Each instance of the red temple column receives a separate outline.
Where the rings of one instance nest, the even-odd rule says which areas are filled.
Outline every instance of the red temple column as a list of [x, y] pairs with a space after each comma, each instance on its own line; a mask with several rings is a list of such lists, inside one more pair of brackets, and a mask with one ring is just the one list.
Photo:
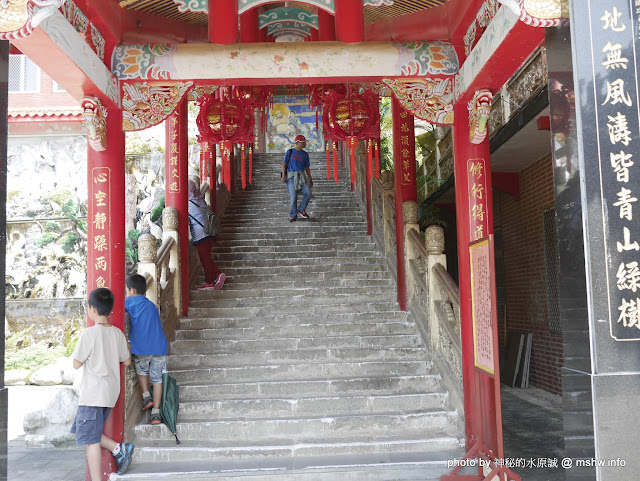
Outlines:
[[208, 8], [209, 12], [208, 16], [209, 20], [208, 26], [209, 34], [209, 42], [224, 45], [236, 43], [238, 39], [238, 4], [237, 0], [209, 0]]
[[319, 39], [319, 30], [312, 27], [311, 30], [311, 35], [310, 40], [313, 41], [318, 41]]
[[336, 40], [336, 34], [335, 21], [334, 16], [324, 10], [318, 9], [318, 19], [319, 27], [318, 32], [320, 41], [332, 41]]
[[264, 28], [259, 29], [258, 36], [258, 41], [261, 42], [266, 42], [267, 40], [267, 31], [266, 27]]
[[362, 0], [340, 0], [335, 2], [335, 31], [337, 40], [346, 43], [358, 43], [364, 41], [364, 9]]
[[185, 96], [174, 112], [165, 120], [166, 134], [165, 167], [165, 205], [177, 208], [179, 218], [178, 233], [180, 241], [180, 258], [182, 302], [182, 310], [184, 315], [188, 315], [189, 293], [190, 288], [189, 281], [189, 255], [188, 232], [188, 136], [187, 101]]
[[493, 379], [483, 378], [477, 387], [483, 392], [477, 393], [474, 374], [475, 365], [471, 294], [471, 276], [469, 244], [494, 232], [493, 219], [493, 206], [489, 141], [488, 136], [479, 144], [471, 143], [469, 137], [469, 112], [466, 102], [458, 102], [454, 108], [455, 121], [453, 133], [454, 167], [459, 277], [462, 361], [465, 417], [465, 433], [468, 450], [475, 444], [476, 427], [475, 402], [479, 393], [483, 399], [482, 412], [493, 413], [493, 419], [483, 423], [483, 439], [490, 445], [490, 440], [495, 439], [495, 398], [493, 394]]
[[[125, 149], [125, 140], [122, 128], [122, 114], [120, 109], [111, 108], [107, 110], [107, 137], [106, 151], [97, 151], [89, 146], [87, 160], [88, 204], [87, 235], [87, 292], [100, 287], [110, 288], [116, 298], [110, 319], [110, 323], [124, 331], [125, 250], [125, 165], [124, 161]], [[104, 427], [104, 434], [118, 442], [124, 441], [124, 369], [121, 365], [120, 395]], [[107, 479], [108, 475], [116, 470], [113, 456], [103, 449], [102, 464], [103, 479]], [[88, 317], [87, 319], [88, 328], [94, 324]], [[86, 479], [90, 481], [91, 477], [87, 467]]]
[[396, 98], [392, 96], [393, 146], [395, 194], [397, 267], [397, 290], [398, 302], [402, 310], [407, 310], [407, 293], [405, 259], [404, 234], [403, 203], [408, 200], [417, 201], [414, 119], [413, 115], [402, 107]]
[[255, 43], [259, 41], [259, 32], [258, 11], [256, 7], [247, 11], [240, 16], [240, 35], [241, 43]]

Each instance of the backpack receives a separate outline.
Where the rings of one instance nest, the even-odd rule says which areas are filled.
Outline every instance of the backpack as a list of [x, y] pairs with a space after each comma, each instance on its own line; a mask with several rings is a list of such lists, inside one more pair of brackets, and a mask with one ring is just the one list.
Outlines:
[[[291, 148], [285, 153], [285, 157], [284, 162], [288, 166], [289, 161], [290, 161], [293, 148]], [[280, 173], [281, 179], [283, 175], [283, 174], [281, 169]]]
[[190, 201], [203, 213], [205, 221], [204, 225], [192, 216], [190, 216], [193, 220], [203, 227], [203, 232], [207, 235], [216, 237], [217, 233], [217, 225], [215, 213], [211, 211], [208, 207], [202, 207], [198, 205], [194, 202]]

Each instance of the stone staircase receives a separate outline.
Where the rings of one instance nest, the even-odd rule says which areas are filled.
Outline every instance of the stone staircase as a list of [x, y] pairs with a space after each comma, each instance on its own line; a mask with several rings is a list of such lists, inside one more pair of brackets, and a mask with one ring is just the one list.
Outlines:
[[134, 462], [125, 476], [111, 476], [115, 480], [169, 479], [262, 480], [435, 480], [447, 472], [446, 461], [461, 456], [457, 414], [448, 407], [447, 398], [415, 326], [408, 322], [407, 315], [398, 309], [393, 281], [371, 238], [366, 236], [366, 223], [354, 197], [345, 185], [327, 181], [323, 154], [313, 154], [314, 196], [307, 210], [312, 219], [288, 222], [288, 194], [279, 177], [282, 155], [255, 155], [254, 184], [235, 193], [223, 222], [223, 229], [212, 255], [228, 278], [223, 292], [193, 292], [188, 317], [181, 320], [167, 365], [181, 387], [178, 435], [183, 444], [178, 445], [165, 426], [140, 425], [136, 429]]

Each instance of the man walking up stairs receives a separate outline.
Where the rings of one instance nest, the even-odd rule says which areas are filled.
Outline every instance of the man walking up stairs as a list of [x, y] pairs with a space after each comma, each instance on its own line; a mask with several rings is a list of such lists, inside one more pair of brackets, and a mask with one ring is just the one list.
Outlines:
[[435, 480], [447, 471], [446, 460], [462, 457], [458, 414], [449, 408], [446, 394], [416, 328], [398, 308], [394, 284], [371, 237], [366, 236], [366, 223], [348, 187], [321, 178], [324, 154], [311, 154], [311, 168], [315, 183], [309, 208], [310, 219], [288, 220], [288, 194], [281, 181], [282, 155], [255, 155], [254, 184], [234, 194], [212, 255], [228, 277], [224, 292], [193, 292], [188, 317], [182, 319], [168, 358], [168, 368], [181, 386], [178, 433], [183, 445], [177, 446], [165, 426], [140, 425], [136, 429], [136, 454], [128, 474], [114, 479], [148, 479], [149, 473], [157, 473], [153, 479], [276, 480], [280, 481], [369, 480]]

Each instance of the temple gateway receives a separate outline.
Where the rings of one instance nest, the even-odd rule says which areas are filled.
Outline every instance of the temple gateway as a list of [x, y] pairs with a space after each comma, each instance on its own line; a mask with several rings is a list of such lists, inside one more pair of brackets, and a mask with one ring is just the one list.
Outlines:
[[[636, 449], [640, 420], [631, 409], [640, 397], [640, 223], [633, 219], [640, 187], [640, 173], [635, 158], [640, 147], [639, 90], [640, 7], [635, 0], [175, 0], [0, 0], [0, 162], [0, 251], [5, 253], [9, 58], [24, 55], [80, 103], [87, 133], [87, 291], [106, 286], [116, 295], [111, 323], [125, 329], [125, 135], [163, 124], [165, 128], [164, 210], [157, 231], [139, 237], [136, 271], [147, 278], [147, 297], [157, 304], [170, 346], [167, 369], [181, 387], [175, 437], [167, 424], [149, 424], [141, 412], [140, 389], [130, 368], [122, 369], [120, 397], [104, 428], [108, 437], [135, 443], [133, 462], [126, 475], [114, 475], [114, 457], [103, 451], [103, 479], [443, 480], [521, 480], [524, 464], [505, 453], [503, 431], [519, 429], [503, 422], [501, 386], [538, 389], [562, 398], [562, 457], [540, 452], [535, 465], [554, 480], [634, 480], [640, 470]], [[221, 225], [210, 256], [228, 276], [223, 291], [196, 291], [202, 271], [188, 229], [188, 179], [194, 179]], [[314, 185], [308, 214], [290, 223], [287, 192], [279, 176], [284, 156], [300, 133], [306, 137]], [[7, 428], [7, 387], [0, 388], [1, 433]], [[195, 146], [189, 142], [189, 110], [195, 115]], [[0, 473], [6, 479], [6, 436]], [[189, 167], [189, 151], [200, 158]]]

